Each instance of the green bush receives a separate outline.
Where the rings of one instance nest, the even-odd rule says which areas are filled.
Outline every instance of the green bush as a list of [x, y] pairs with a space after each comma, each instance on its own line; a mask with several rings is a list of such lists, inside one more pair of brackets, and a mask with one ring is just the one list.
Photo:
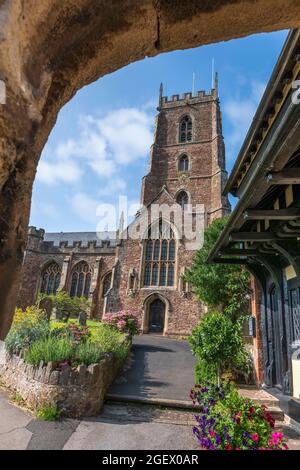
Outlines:
[[109, 352], [113, 353], [118, 359], [125, 359], [128, 353], [129, 345], [124, 345], [123, 341], [125, 336], [121, 333], [108, 327], [103, 326], [99, 326], [99, 330], [94, 336], [93, 341], [88, 341], [81, 343], [76, 343], [67, 337], [65, 338], [50, 337], [34, 342], [25, 354], [25, 361], [35, 367], [39, 365], [42, 360], [44, 363], [53, 362], [58, 364], [68, 362], [72, 367], [76, 367], [80, 364], [89, 365], [100, 361], [104, 353]]
[[108, 352], [114, 353], [116, 357], [120, 359], [124, 359], [127, 355], [129, 346], [124, 344], [125, 334], [115, 329], [108, 325], [100, 324], [98, 329], [93, 332], [92, 341], [93, 343], [97, 344], [103, 353]]
[[74, 348], [70, 340], [64, 339], [57, 339], [48, 337], [44, 339], [37, 341], [32, 344], [29, 349], [25, 354], [25, 361], [35, 367], [39, 365], [42, 360], [45, 363], [52, 362], [59, 363], [72, 360], [74, 353]]
[[217, 382], [218, 374], [217, 366], [214, 364], [207, 364], [205, 361], [198, 358], [197, 361], [195, 368], [195, 383], [198, 384], [203, 382], [204, 381], [210, 381]]
[[214, 220], [205, 231], [203, 247], [197, 252], [191, 268], [187, 270], [184, 277], [186, 281], [192, 284], [194, 291], [201, 300], [209, 307], [213, 309], [221, 310], [234, 321], [238, 319], [241, 314], [248, 312], [248, 303], [247, 296], [249, 289], [250, 274], [240, 265], [217, 264], [207, 262], [208, 257], [218, 238], [221, 234], [228, 221], [228, 217]]
[[49, 404], [40, 407], [37, 411], [37, 417], [42, 420], [49, 421], [55, 421], [61, 418], [61, 412], [56, 406]]
[[205, 367], [207, 372], [213, 375], [217, 373], [218, 383], [219, 381], [223, 372], [231, 371], [233, 367], [240, 368], [244, 368], [248, 357], [243, 340], [242, 331], [242, 326], [241, 322], [233, 322], [226, 316], [218, 312], [210, 312], [204, 316], [199, 325], [193, 331], [189, 340], [194, 354], [200, 362], [202, 368]]
[[83, 343], [79, 345], [74, 349], [74, 353], [72, 359], [71, 366], [75, 367], [81, 364], [88, 365], [92, 364], [99, 363], [103, 355], [103, 353], [97, 344], [86, 342], [88, 343]]
[[91, 308], [91, 304], [89, 300], [84, 297], [71, 297], [66, 291], [60, 291], [55, 294], [57, 295], [52, 295], [48, 296], [44, 294], [40, 294], [38, 297], [38, 303], [42, 298], [49, 297], [52, 301], [54, 306], [57, 310], [58, 313], [61, 317], [62, 321], [66, 322], [71, 318], [77, 318], [80, 312], [80, 311], [84, 311], [89, 315]]
[[18, 354], [22, 350], [26, 351], [34, 342], [45, 338], [49, 335], [50, 327], [45, 315], [45, 314], [35, 307], [30, 307], [24, 312], [18, 308], [16, 311], [13, 324], [5, 340], [5, 344], [7, 351], [11, 354]]

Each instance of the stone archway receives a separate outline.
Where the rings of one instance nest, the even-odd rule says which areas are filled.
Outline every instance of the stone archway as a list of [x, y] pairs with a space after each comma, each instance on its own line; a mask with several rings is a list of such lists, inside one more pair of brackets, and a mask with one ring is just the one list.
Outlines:
[[159, 292], [152, 292], [144, 301], [143, 308], [142, 327], [142, 331], [144, 334], [153, 333], [162, 333], [164, 336], [168, 330], [168, 324], [169, 316], [171, 309], [170, 303], [168, 299], [163, 295]]
[[167, 51], [189, 48], [257, 33], [300, 26], [300, 12], [297, 4], [292, 0], [210, 0], [183, 2], [179, 0], [75, 0], [0, 0], [0, 71], [1, 89], [6, 88], [6, 104], [0, 104], [0, 339], [4, 338], [10, 326], [20, 281], [23, 256], [26, 243], [33, 181], [41, 152], [55, 123], [59, 110], [79, 89], [95, 80], [132, 62]]

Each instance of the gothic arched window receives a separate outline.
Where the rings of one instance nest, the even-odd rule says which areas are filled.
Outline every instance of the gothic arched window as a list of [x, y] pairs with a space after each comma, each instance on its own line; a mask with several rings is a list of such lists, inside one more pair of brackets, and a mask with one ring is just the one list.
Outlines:
[[179, 160], [178, 163], [178, 171], [182, 172], [186, 172], [189, 171], [189, 159], [187, 155], [182, 155]]
[[177, 194], [176, 202], [180, 205], [183, 210], [187, 204], [188, 206], [189, 201], [188, 194], [184, 191], [180, 191], [178, 195]]
[[61, 277], [61, 269], [59, 265], [55, 262], [53, 262], [47, 265], [42, 272], [41, 277], [41, 283], [40, 292], [44, 294], [51, 295], [56, 295], [57, 290], [59, 286]]
[[175, 282], [175, 269], [176, 247], [176, 242], [173, 231], [169, 225], [160, 221], [156, 228], [150, 227], [148, 233], [148, 237], [145, 241], [144, 250], [145, 255], [144, 259], [143, 274], [143, 284], [145, 287], [154, 286], [174, 286]]
[[179, 127], [179, 141], [180, 143], [191, 142], [192, 140], [192, 120], [189, 116], [185, 116], [181, 119]]
[[112, 273], [111, 272], [107, 274], [106, 274], [103, 280], [102, 287], [102, 297], [105, 297], [107, 294], [111, 286]]
[[79, 297], [83, 296], [87, 298], [89, 297], [91, 284], [91, 270], [89, 266], [84, 260], [74, 266], [71, 278], [70, 297]]

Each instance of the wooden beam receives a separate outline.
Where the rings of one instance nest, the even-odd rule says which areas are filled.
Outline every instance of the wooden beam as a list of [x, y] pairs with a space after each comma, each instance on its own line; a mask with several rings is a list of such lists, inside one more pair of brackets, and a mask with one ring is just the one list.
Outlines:
[[253, 256], [258, 255], [261, 253], [257, 250], [251, 249], [233, 249], [227, 248], [229, 249], [223, 248], [220, 253], [221, 255], [240, 256]]
[[286, 220], [288, 221], [294, 219], [300, 218], [300, 208], [287, 208], [289, 209], [261, 210], [253, 210], [249, 209], [243, 213], [243, 218], [246, 220]]
[[239, 264], [237, 265], [246, 264], [244, 265], [248, 264], [248, 261], [246, 259], [228, 258], [214, 258], [213, 262], [219, 264]]
[[273, 233], [269, 232], [232, 232], [230, 236], [229, 235], [229, 240], [232, 242], [244, 241], [265, 242], [276, 240], [276, 237]]
[[270, 184], [278, 185], [285, 184], [289, 185], [290, 184], [300, 184], [300, 168], [287, 168], [277, 172], [271, 172], [266, 175], [267, 182]]

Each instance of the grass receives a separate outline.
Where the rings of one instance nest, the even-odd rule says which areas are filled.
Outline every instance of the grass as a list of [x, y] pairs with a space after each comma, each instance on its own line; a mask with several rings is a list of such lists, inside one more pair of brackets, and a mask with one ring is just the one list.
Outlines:
[[[90, 338], [85, 342], [81, 342], [79, 345], [64, 337], [50, 337], [42, 339], [32, 343], [25, 355], [25, 361], [37, 368], [42, 360], [45, 363], [52, 362], [57, 364], [67, 361], [72, 367], [76, 367], [81, 364], [88, 365], [100, 362], [104, 353], [112, 353], [120, 360], [125, 360], [128, 354], [130, 345], [124, 344], [125, 334], [113, 328], [98, 321], [89, 320], [88, 325], [90, 333]], [[66, 325], [66, 323], [52, 321], [50, 326], [52, 331]], [[77, 320], [70, 320], [68, 324], [78, 324]]]
[[103, 355], [103, 353], [97, 344], [96, 344], [88, 342], [86, 343], [81, 344], [75, 349], [74, 353], [74, 357], [72, 360], [72, 366], [83, 364], [89, 366], [87, 365], [94, 364], [100, 362], [101, 359]]
[[25, 354], [25, 361], [30, 364], [36, 367], [43, 361], [44, 363], [53, 362], [71, 361], [74, 353], [74, 348], [71, 342], [65, 339], [46, 338], [48, 339], [40, 340], [33, 343]]
[[61, 411], [56, 406], [49, 404], [48, 404], [41, 406], [37, 411], [37, 416], [40, 420], [51, 421], [56, 421], [60, 419], [61, 415]]
[[125, 337], [124, 333], [117, 330], [106, 325], [100, 324], [93, 334], [92, 333], [91, 341], [99, 346], [102, 352], [111, 352], [115, 354], [119, 359], [125, 358], [129, 350], [124, 346], [123, 342]]
[[10, 397], [12, 401], [20, 405], [24, 403], [23, 397], [17, 392], [15, 393]]

